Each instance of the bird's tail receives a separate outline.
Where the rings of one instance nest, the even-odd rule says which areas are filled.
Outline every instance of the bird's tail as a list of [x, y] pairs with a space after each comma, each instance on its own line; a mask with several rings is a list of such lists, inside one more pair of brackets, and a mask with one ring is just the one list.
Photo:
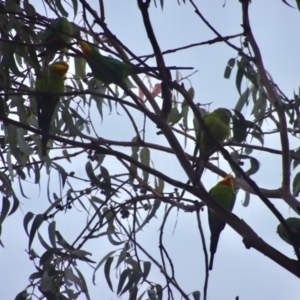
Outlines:
[[212, 270], [213, 269], [213, 265], [214, 253], [211, 253], [209, 265], [209, 270]]
[[209, 265], [209, 270], [212, 270], [213, 269], [213, 265], [214, 255], [216, 253], [219, 237], [219, 233], [216, 237], [211, 236], [210, 253], [211, 253]]
[[[44, 134], [42, 134], [41, 137], [41, 141], [42, 155], [43, 157], [47, 155], [47, 144], [49, 140], [49, 137]], [[49, 133], [50, 131], [50, 122], [44, 115], [44, 119], [42, 119], [39, 125], [40, 130], [42, 130], [44, 132]]]
[[47, 154], [47, 145], [49, 138], [47, 136], [43, 135], [42, 136], [41, 141], [42, 155], [44, 158]]

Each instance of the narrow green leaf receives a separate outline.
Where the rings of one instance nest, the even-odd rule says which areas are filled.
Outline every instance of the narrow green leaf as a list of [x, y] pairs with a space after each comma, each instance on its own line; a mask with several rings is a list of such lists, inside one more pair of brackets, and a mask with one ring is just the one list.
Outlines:
[[[97, 265], [94, 270], [93, 275], [93, 284], [95, 284], [96, 274], [96, 272], [104, 262], [106, 262], [108, 257], [112, 256], [116, 251], [115, 249], [114, 251], [112, 251], [106, 254]], [[113, 289], [112, 290], [113, 292]]]
[[[78, 78], [84, 78], [86, 75], [86, 60], [82, 57], [76, 57], [74, 58], [75, 68], [75, 77]], [[75, 1], [77, 0], [73, 0]]]
[[36, 232], [42, 223], [43, 223], [44, 219], [44, 214], [38, 214], [34, 219], [32, 224], [29, 236], [29, 242], [28, 249], [31, 249], [31, 247], [34, 237], [36, 233]]
[[[19, 70], [13, 55], [11, 55], [11, 58], [9, 62], [9, 68], [11, 69], [12, 73], [18, 77], [24, 78], [26, 76], [21, 72], [19, 71], [21, 70]], [[18, 55], [16, 55], [16, 60], [18, 57]]]
[[[132, 146], [131, 149], [132, 149], [132, 153], [138, 153], [140, 149], [140, 147], [138, 146]], [[134, 143], [138, 142], [138, 136], [134, 136], [136, 137], [133, 137], [132, 142]]]
[[23, 222], [23, 226], [27, 235], [28, 236], [29, 236], [28, 227], [28, 225], [31, 220], [34, 216], [34, 214], [32, 212], [28, 212], [25, 216]]
[[48, 229], [48, 234], [50, 242], [53, 248], [56, 248], [57, 247], [56, 242], [55, 234], [56, 230], [56, 223], [57, 222], [53, 221], [49, 224]]
[[136, 300], [137, 294], [138, 294], [138, 290], [137, 286], [133, 286], [129, 291], [129, 300]]
[[78, 1], [76, 0], [72, 0], [73, 8], [74, 12], [74, 16], [78, 15], [77, 14], [78, 8]]
[[[188, 92], [189, 95], [192, 100], [194, 99], [195, 95], [195, 91], [193, 87], [190, 87], [187, 92]], [[187, 105], [187, 101], [186, 103], [184, 100], [183, 105]]]
[[126, 244], [125, 243], [124, 248], [126, 249], [122, 249], [118, 258], [118, 260], [116, 264], [116, 268], [118, 268], [121, 263], [125, 261], [128, 253], [128, 249], [126, 248], [125, 247], [126, 246], [128, 245]]
[[250, 155], [253, 151], [253, 149], [249, 148], [244, 148], [244, 152], [248, 155]]
[[[144, 165], [149, 166], [150, 164], [150, 152], [149, 148], [145, 147], [144, 146], [140, 152], [140, 157], [141, 161]], [[145, 182], [148, 182], [149, 174], [147, 171], [143, 170], [143, 175]]]
[[227, 65], [224, 72], [224, 78], [229, 79], [231, 74], [231, 72], [235, 64], [235, 58], [231, 58], [227, 63]]
[[150, 272], [151, 266], [151, 262], [147, 261], [146, 260], [143, 264], [144, 268], [143, 275], [143, 280], [147, 280], [146, 279]]
[[33, 168], [35, 176], [35, 180], [34, 183], [36, 184], [40, 182], [40, 172], [39, 165], [34, 158], [35, 157], [32, 157], [33, 163], [34, 161], [33, 166]]
[[185, 128], [188, 128], [188, 114], [189, 108], [188, 104], [185, 99], [182, 104], [182, 111], [181, 109], [180, 118], [181, 116], [183, 120], [183, 124]]
[[54, 255], [59, 256], [64, 256], [65, 254], [61, 249], [55, 248], [51, 248], [49, 249], [43, 253], [44, 254], [40, 257], [39, 266], [48, 265], [49, 265], [49, 261], [50, 263], [53, 259]]
[[65, 249], [69, 251], [73, 251], [74, 249], [75, 248], [71, 246], [62, 236], [59, 231], [56, 231], [55, 234], [57, 239], [57, 243], [63, 247]]
[[248, 128], [247, 123], [244, 117], [238, 110], [234, 110], [235, 112], [235, 114], [232, 119], [233, 127], [233, 138], [232, 136], [233, 141], [240, 143], [244, 142], [246, 139], [248, 132]]
[[24, 137], [25, 132], [23, 131], [26, 131], [22, 128], [18, 128], [17, 131], [17, 139], [18, 145], [23, 153], [28, 154], [26, 155], [30, 155], [31, 152], [29, 147]]
[[245, 104], [248, 104], [248, 99], [251, 94], [251, 89], [249, 88], [247, 88], [242, 94], [239, 99], [235, 107], [235, 110], [239, 111], [243, 111], [242, 110]]
[[[28, 279], [31, 280], [40, 279], [42, 276], [43, 275], [42, 272], [35, 272], [31, 274]], [[26, 300], [28, 300], [27, 297]]]
[[[284, 3], [290, 7], [295, 8], [289, 4], [286, 0], [282, 0]], [[298, 5], [298, 1], [300, 0], [295, 0], [297, 1], [297, 5]], [[299, 9], [299, 6], [298, 7]]]
[[53, 204], [51, 201], [51, 205], [45, 210], [44, 215], [46, 216], [55, 208], [56, 208], [57, 205], [61, 203], [60, 202], [63, 200], [60, 198], [58, 198], [58, 199], [53, 202]]
[[300, 189], [300, 172], [298, 172], [294, 178], [293, 183], [293, 196], [296, 197], [299, 195]]
[[31, 295], [25, 290], [21, 292], [17, 294], [17, 295], [14, 300], [26, 300], [30, 299], [28, 297]]
[[118, 286], [117, 290], [117, 294], [120, 295], [121, 291], [126, 280], [128, 277], [128, 281], [132, 272], [132, 270], [128, 268], [126, 269], [122, 272], [120, 277]]
[[267, 100], [265, 93], [263, 93], [259, 92], [259, 96], [257, 100], [254, 102], [254, 106], [252, 110], [251, 114], [253, 114], [256, 118], [260, 116], [263, 116], [265, 112]]
[[293, 159], [293, 169], [295, 169], [300, 163], [300, 150], [299, 148], [296, 150], [291, 150], [290, 152], [295, 155], [298, 156], [298, 159]]
[[15, 157], [18, 157], [19, 155], [19, 151], [17, 147], [17, 138], [16, 140], [17, 133], [17, 129], [14, 125], [8, 124], [6, 128], [7, 128], [7, 141], [9, 145], [10, 146], [8, 151], [12, 153]]
[[21, 168], [17, 168], [16, 171], [16, 172], [19, 177], [19, 179], [25, 180], [26, 179], [26, 175]]
[[10, 176], [11, 177], [11, 181], [15, 180], [14, 179], [14, 175], [12, 165], [11, 154], [10, 149], [8, 149], [6, 157], [6, 160]]
[[116, 246], [118, 246], [124, 243], [123, 241], [117, 242], [119, 241], [116, 241], [113, 237], [113, 235], [119, 239], [118, 237], [118, 233], [115, 230], [114, 226], [113, 225], [109, 225], [111, 226], [108, 226], [107, 231], [107, 237], [110, 243]]
[[161, 285], [157, 284], [156, 283], [155, 289], [156, 287], [156, 291], [158, 298], [158, 300], [162, 300], [163, 294], [163, 290]]
[[164, 189], [164, 182], [161, 178], [157, 177], [155, 181], [155, 189], [157, 192], [162, 193]]
[[96, 263], [96, 262], [88, 258], [87, 259], [87, 255], [92, 255], [91, 253], [84, 250], [78, 249], [76, 250], [74, 250], [70, 252], [72, 256], [79, 260], [84, 261], [90, 263], [94, 263], [92, 264]]
[[263, 134], [257, 133], [257, 132], [253, 130], [250, 134], [251, 134], [253, 138], [257, 139], [261, 144], [263, 147], [264, 143], [264, 139]]
[[68, 17], [68, 13], [64, 8], [61, 3], [61, 0], [53, 0], [55, 1], [55, 5], [56, 7], [60, 12], [63, 16], [67, 18]]
[[245, 193], [245, 197], [243, 202], [242, 203], [243, 206], [246, 207], [249, 205], [250, 201], [250, 193], [246, 192]]
[[163, 11], [164, 1], [165, 0], [160, 0], [160, 3], [162, 11]]
[[114, 258], [111, 256], [109, 256], [106, 261], [104, 268], [104, 272], [107, 283], [111, 290], [112, 291], [113, 291], [112, 282], [111, 284], [110, 275], [110, 269]]
[[144, 294], [148, 291], [146, 290], [141, 294], [140, 295], [137, 299], [138, 300], [142, 300], [144, 296]]
[[158, 300], [157, 296], [156, 298], [156, 293], [154, 289], [155, 288], [151, 288], [147, 290], [147, 293], [150, 300]]
[[86, 283], [84, 277], [78, 268], [74, 267], [74, 268], [76, 271], [81, 281], [82, 288], [82, 292], [86, 294], [85, 295], [87, 299], [88, 300], [90, 300], [90, 297], [88, 292], [88, 288]]
[[14, 192], [13, 194], [13, 205], [11, 210], [10, 211], [9, 215], [11, 215], [16, 211], [20, 204], [20, 202], [16, 195], [15, 194]]
[[101, 153], [97, 154], [96, 158], [97, 156], [98, 165], [101, 165], [103, 162], [106, 156], [105, 154], [99, 154]]
[[93, 196], [91, 198], [91, 202], [95, 202], [102, 205], [105, 201], [97, 197]]
[[[103, 94], [104, 96], [107, 89], [106, 87], [102, 85], [102, 83], [94, 78], [92, 78], [88, 83], [88, 90], [92, 92], [91, 96], [90, 98], [94, 100], [95, 100], [97, 107], [99, 113], [101, 117], [102, 120], [103, 118], [103, 106], [104, 100], [103, 96], [100, 95]], [[96, 95], [97, 94], [99, 95]]]
[[28, 198], [25, 194], [23, 190], [23, 188], [22, 183], [20, 178], [18, 178], [19, 187], [21, 192], [21, 194], [23, 197], [28, 199]]
[[246, 171], [247, 175], [250, 176], [256, 173], [259, 169], [260, 165], [259, 161], [255, 158], [251, 156], [242, 154], [241, 153], [239, 157], [242, 159], [249, 159], [250, 161], [250, 169]]
[[142, 276], [142, 273], [137, 270], [133, 270], [131, 275], [126, 285], [123, 289], [121, 293], [122, 294], [123, 294], [128, 291], [128, 290], [133, 288], [133, 287], [137, 285]]
[[158, 199], [155, 199], [154, 203], [150, 212], [144, 220], [142, 224], [138, 227], [137, 231], [143, 228], [144, 226], [145, 225], [154, 217], [161, 204], [161, 200], [157, 198]]
[[89, 160], [86, 164], [85, 168], [86, 170], [86, 172], [88, 176], [92, 183], [94, 183], [99, 184], [99, 180], [94, 173], [94, 171], [92, 165], [90, 161]]
[[179, 113], [179, 111], [177, 107], [175, 105], [171, 110], [170, 114], [168, 116], [168, 121], [172, 126], [178, 123], [182, 117], [181, 113]]
[[111, 181], [110, 176], [108, 171], [105, 167], [101, 166], [100, 165], [100, 169], [103, 180], [103, 182], [101, 182], [101, 188], [104, 189], [105, 193], [105, 194], [108, 198], [113, 190], [111, 185]]
[[78, 127], [74, 125], [72, 116], [70, 114], [67, 110], [68, 109], [64, 109], [64, 110], [61, 115], [62, 115], [62, 118], [65, 123], [66, 126], [72, 135], [85, 138], [85, 137], [82, 132], [78, 129]]
[[34, 6], [29, 3], [28, 1], [24, 1], [24, 8], [27, 13], [29, 16], [34, 18], [36, 16], [36, 12]]
[[195, 291], [192, 293], [194, 300], [201, 300], [201, 293], [199, 291]]
[[55, 166], [55, 167], [59, 173], [61, 181], [62, 187], [63, 188], [64, 186], [68, 175], [64, 168], [62, 167], [58, 164], [54, 162], [52, 162], [52, 165]]
[[7, 197], [4, 196], [2, 199], [2, 206], [0, 214], [0, 223], [1, 225], [8, 214], [10, 207], [10, 203]]
[[[130, 164], [130, 168], [133, 173], [136, 173], [137, 171], [137, 166], [135, 164], [131, 163]], [[131, 157], [135, 160], [138, 161], [139, 155], [138, 153], [132, 153]], [[132, 184], [133, 184], [134, 180], [134, 175], [133, 177], [130, 173], [129, 176], [130, 179], [129, 183]]]
[[244, 69], [241, 63], [238, 60], [238, 67], [236, 75], [236, 86], [239, 93], [241, 96], [241, 85], [244, 74]]
[[40, 234], [38, 233], [37, 235], [40, 242], [43, 247], [47, 250], [51, 249], [53, 248], [49, 246], [51, 245], [48, 245]]

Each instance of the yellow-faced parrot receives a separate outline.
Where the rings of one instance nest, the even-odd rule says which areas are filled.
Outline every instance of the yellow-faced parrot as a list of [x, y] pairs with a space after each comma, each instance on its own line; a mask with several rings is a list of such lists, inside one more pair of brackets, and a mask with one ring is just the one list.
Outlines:
[[121, 61], [111, 57], [103, 56], [96, 47], [88, 43], [83, 41], [79, 41], [82, 51], [92, 71], [93, 76], [100, 81], [105, 84], [109, 84], [113, 83], [123, 87], [125, 83], [124, 80], [129, 76], [144, 73], [151, 70], [157, 70], [157, 67], [152, 67], [146, 68], [135, 66], [123, 61]]
[[[233, 180], [233, 176], [229, 174], [224, 179], [217, 183], [214, 187], [210, 189], [209, 193], [213, 199], [229, 210], [232, 211], [235, 201], [236, 196], [234, 191]], [[214, 212], [208, 209], [208, 217], [211, 234], [210, 252], [211, 252], [209, 267], [209, 270], [212, 270], [213, 266], [214, 255], [216, 252], [219, 239], [220, 235], [226, 224], [223, 220], [218, 217]]]
[[[44, 71], [44, 72], [37, 77], [35, 85], [36, 87], [36, 92], [42, 93], [36, 96], [37, 105], [38, 121], [40, 130], [48, 133], [50, 132], [50, 128], [56, 108], [59, 102], [60, 98], [59, 93], [64, 93], [64, 78], [70, 66], [65, 62], [59, 62], [49, 65]], [[42, 134], [41, 146], [42, 144], [42, 156], [46, 156], [47, 152], [47, 143], [49, 138]]]
[[46, 67], [53, 59], [57, 51], [62, 49], [66, 47], [67, 45], [71, 43], [72, 38], [80, 38], [80, 31], [78, 27], [74, 23], [70, 22], [64, 17], [59, 17], [51, 22], [49, 26], [45, 31], [43, 36], [42, 41], [46, 50], [38, 56], [45, 56], [45, 61], [44, 66]]
[[200, 179], [201, 177], [207, 162], [210, 156], [218, 150], [217, 146], [215, 144], [209, 135], [213, 136], [218, 143], [222, 144], [225, 139], [229, 137], [230, 131], [229, 123], [232, 116], [230, 110], [223, 108], [219, 108], [203, 117], [203, 120], [210, 131], [210, 135], [200, 127], [199, 129], [196, 143], [197, 143], [196, 147], [198, 147], [200, 152], [199, 163], [197, 174], [197, 178]]
[[[285, 220], [287, 224], [290, 228], [293, 235], [294, 240], [300, 247], [300, 218], [292, 217], [290, 217]], [[292, 243], [288, 234], [286, 230], [282, 224], [280, 223], [277, 227], [277, 232], [281, 238], [283, 240], [287, 243], [291, 245], [292, 245]]]

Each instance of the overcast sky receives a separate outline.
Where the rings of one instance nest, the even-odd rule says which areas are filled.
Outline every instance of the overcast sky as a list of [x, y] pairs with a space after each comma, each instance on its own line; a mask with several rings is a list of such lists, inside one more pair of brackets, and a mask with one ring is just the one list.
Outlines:
[[[229, 299], [252, 300], [254, 299], [291, 300], [300, 298], [299, 279], [254, 249], [247, 250], [242, 242], [242, 238], [227, 225], [221, 236], [209, 281], [208, 300]], [[300, 14], [298, 10], [290, 8], [279, 1], [260, 0], [252, 2], [250, 6], [250, 18], [253, 32], [262, 53], [265, 65], [276, 83], [290, 97], [298, 90], [300, 81], [299, 62], [299, 40]], [[211, 110], [219, 107], [234, 108], [239, 97], [235, 84], [235, 68], [230, 79], [224, 79], [223, 75], [228, 59], [238, 56], [235, 51], [224, 44], [220, 43], [215, 45], [192, 48], [164, 56], [168, 66], [193, 66], [198, 72], [189, 78], [195, 90], [195, 102], [206, 103], [212, 102]], [[28, 240], [23, 227], [23, 217], [29, 211], [42, 214], [49, 205], [46, 196], [47, 178], [45, 175], [40, 187], [30, 183], [25, 186], [25, 193], [31, 199], [25, 199], [19, 194], [23, 208], [6, 220], [2, 229], [5, 248], [1, 250], [1, 269], [7, 273], [1, 279], [0, 299], [11, 299], [28, 284], [28, 276], [34, 272], [33, 262], [29, 261], [25, 250], [28, 246]], [[164, 237], [165, 245], [175, 265], [177, 281], [187, 294], [197, 290], [202, 291], [204, 279], [204, 259], [195, 215], [174, 209], [167, 223]], [[164, 11], [151, 5], [151, 19], [162, 51], [214, 39], [215, 35], [200, 21], [190, 3], [177, 5], [177, 1], [165, 1]], [[116, 1], [105, 1], [106, 9], [106, 22], [110, 30], [132, 51], [137, 55], [148, 54], [152, 51], [135, 1]], [[289, 257], [295, 258], [293, 248], [282, 241], [276, 233], [277, 220], [257, 197], [252, 196], [248, 208], [241, 204], [245, 193], [239, 192], [234, 210], [235, 214], [245, 221], [268, 243]], [[241, 10], [239, 1], [220, 1], [202, 1], [196, 1], [201, 12], [220, 33], [226, 36], [242, 32]], [[99, 124], [98, 133], [101, 137], [123, 141], [131, 139], [135, 136], [132, 127], [128, 128], [126, 116], [120, 108], [120, 116], [114, 111], [110, 116], [106, 110], [102, 124], [96, 111], [93, 117]], [[261, 161], [261, 170], [252, 177], [261, 188], [275, 189], [279, 187], [282, 179], [280, 157], [256, 151], [255, 155]], [[86, 213], [79, 206], [65, 214], [59, 214], [54, 218], [62, 235], [72, 242], [86, 223]], [[164, 213], [164, 204], [157, 216], [138, 236], [140, 242], [155, 258], [159, 259], [158, 244], [159, 230]], [[96, 286], [91, 284], [92, 269], [85, 265], [79, 264], [84, 271], [92, 299], [118, 299], [107, 287], [102, 268], [97, 273]], [[176, 159], [171, 155], [164, 156], [152, 151], [151, 156], [156, 168], [181, 181], [186, 182], [187, 178]], [[92, 259], [98, 262], [107, 252], [118, 249], [107, 242], [106, 237], [88, 242], [84, 249], [93, 253]], [[85, 174], [85, 155], [82, 160], [74, 160], [72, 164], [64, 163], [66, 170]], [[156, 135], [156, 128], [149, 126], [145, 141], [166, 144], [165, 137]], [[207, 171], [203, 174], [203, 181], [208, 190], [221, 178]], [[296, 215], [279, 199], [271, 200], [286, 218]], [[267, 147], [279, 149], [279, 136], [268, 136], [265, 143]], [[210, 236], [207, 221], [207, 213], [206, 209], [201, 215], [208, 245]], [[58, 177], [54, 171], [51, 180], [51, 193], [55, 191], [59, 194]], [[159, 270], [153, 270], [148, 279], [164, 284]], [[114, 173], [118, 167], [114, 160], [107, 158], [104, 164]], [[143, 116], [136, 113], [135, 118], [141, 129], [143, 124]], [[194, 143], [189, 143], [185, 151], [192, 154], [194, 150]], [[230, 172], [228, 164], [221, 159], [221, 168]], [[47, 225], [41, 228], [41, 234], [47, 238]], [[291, 139], [291, 148], [298, 147], [298, 140]], [[42, 251], [37, 240], [33, 247], [37, 252]], [[251, 120], [250, 109], [246, 109], [242, 112]], [[98, 1], [89, 1], [98, 12]], [[43, 8], [34, 4], [39, 13], [44, 14]], [[183, 71], [182, 75], [187, 76], [191, 71]], [[129, 154], [130, 150], [118, 148]], [[112, 271], [112, 279], [117, 272]], [[172, 191], [167, 185], [166, 191]], [[72, 77], [72, 70], [67, 76]], [[19, 183], [15, 182], [16, 190]], [[244, 82], [242, 88], [248, 85]], [[85, 185], [75, 187], [80, 189]], [[176, 228], [173, 232], [178, 217]]]

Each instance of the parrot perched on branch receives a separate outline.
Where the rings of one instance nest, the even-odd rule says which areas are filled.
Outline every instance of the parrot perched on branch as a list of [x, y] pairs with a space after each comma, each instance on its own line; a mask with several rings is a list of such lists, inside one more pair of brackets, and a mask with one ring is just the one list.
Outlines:
[[[233, 176], [229, 174], [224, 179], [217, 183], [214, 187], [210, 189], [209, 193], [211, 197], [228, 210], [232, 211], [235, 201], [236, 196], [234, 191]], [[208, 209], [208, 217], [211, 234], [210, 252], [211, 252], [209, 267], [209, 270], [212, 270], [213, 266], [214, 253], [216, 253], [218, 242], [220, 235], [226, 224], [223, 220], [218, 217], [214, 212]]]
[[45, 56], [45, 61], [44, 65], [46, 68], [53, 59], [57, 51], [64, 48], [71, 43], [72, 38], [80, 38], [80, 31], [78, 27], [73, 23], [69, 22], [66, 18], [61, 17], [52, 21], [49, 26], [45, 31], [43, 36], [42, 41], [46, 50], [38, 56]]
[[[300, 246], [300, 218], [291, 217], [285, 220], [287, 224], [290, 228], [294, 238], [295, 242], [299, 244], [297, 245]], [[287, 243], [291, 245], [292, 245], [292, 243], [288, 234], [286, 230], [282, 224], [280, 223], [277, 227], [277, 232], [281, 238], [283, 240]]]
[[[124, 86], [126, 77], [142, 73], [146, 73], [152, 70], [158, 70], [158, 67], [141, 67], [132, 65], [128, 63], [111, 57], [103, 56], [96, 47], [88, 43], [83, 41], [79, 41], [80, 46], [85, 57], [92, 71], [93, 76], [100, 81], [105, 84], [109, 84], [113, 83], [120, 86]], [[182, 69], [175, 67], [169, 67], [166, 69]]]
[[[218, 108], [211, 113], [207, 114], [203, 119], [211, 134], [221, 145], [225, 139], [229, 137], [230, 131], [229, 123], [232, 116], [230, 110], [223, 108]], [[218, 150], [218, 149], [214, 142], [211, 138], [209, 134], [200, 127], [198, 132], [196, 149], [199, 149], [200, 155], [198, 165], [199, 163], [197, 174], [197, 179], [200, 179], [201, 177], [207, 162], [210, 156]]]
[[[50, 65], [45, 69], [43, 73], [38, 76], [35, 83], [36, 88], [36, 92], [42, 93], [36, 96], [37, 110], [39, 129], [43, 131], [48, 133], [50, 132], [50, 128], [56, 108], [59, 102], [60, 98], [59, 93], [64, 93], [64, 78], [70, 66], [65, 62], [57, 62]], [[41, 146], [42, 144], [42, 156], [46, 156], [47, 152], [47, 143], [49, 138], [42, 134]]]

